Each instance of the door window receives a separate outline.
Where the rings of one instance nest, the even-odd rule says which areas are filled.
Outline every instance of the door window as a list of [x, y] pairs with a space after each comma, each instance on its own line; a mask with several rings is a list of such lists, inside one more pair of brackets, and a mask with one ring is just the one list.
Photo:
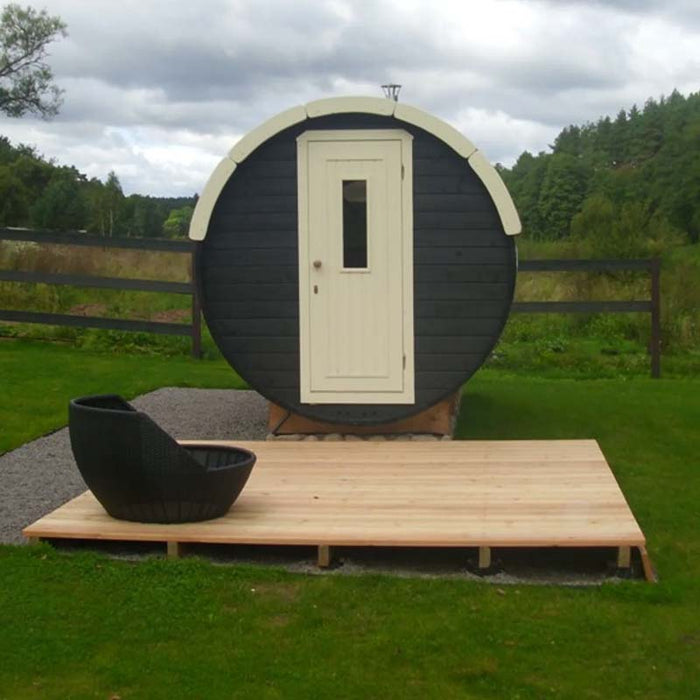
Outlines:
[[366, 269], [368, 265], [367, 216], [367, 180], [342, 180], [343, 209], [343, 267], [350, 269]]

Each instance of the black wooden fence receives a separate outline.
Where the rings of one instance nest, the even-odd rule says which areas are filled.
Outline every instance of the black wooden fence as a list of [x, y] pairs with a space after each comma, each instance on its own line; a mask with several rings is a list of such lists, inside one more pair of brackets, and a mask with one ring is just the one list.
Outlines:
[[111, 238], [92, 236], [79, 232], [55, 232], [8, 228], [0, 228], [0, 240], [24, 241], [41, 243], [108, 248], [136, 249], [144, 251], [163, 251], [190, 255], [190, 280], [186, 282], [63, 274], [0, 269], [0, 281], [18, 282], [151, 292], [163, 292], [190, 295], [192, 299], [192, 315], [190, 324], [101, 317], [0, 309], [0, 320], [3, 321], [155, 333], [190, 337], [192, 357], [201, 357], [201, 311], [195, 281], [197, 245], [189, 241], [176, 241], [163, 239]]
[[651, 259], [605, 260], [538, 260], [520, 261], [519, 271], [536, 272], [576, 272], [587, 271], [600, 273], [614, 271], [648, 271], [650, 278], [650, 296], [647, 300], [624, 301], [577, 301], [573, 302], [553, 301], [515, 302], [512, 308], [513, 312], [536, 313], [618, 313], [641, 312], [650, 313], [651, 331], [650, 338], [651, 376], [659, 379], [661, 372], [661, 337], [660, 258]]
[[[201, 311], [195, 276], [198, 246], [195, 242], [155, 239], [95, 237], [79, 232], [64, 233], [0, 227], [0, 240], [9, 240], [106, 248], [127, 248], [148, 251], [164, 251], [188, 254], [190, 258], [190, 281], [176, 282], [9, 270], [0, 270], [0, 281], [42, 283], [56, 285], [184, 294], [192, 296], [192, 319], [190, 324], [185, 324], [60, 314], [0, 309], [0, 321], [4, 321], [159, 333], [191, 337], [192, 356], [201, 358]], [[530, 272], [573, 272], [648, 271], [650, 276], [650, 299], [635, 301], [556, 301], [514, 302], [512, 309], [515, 313], [617, 313], [642, 312], [650, 314], [651, 326], [650, 352], [652, 378], [660, 377], [661, 344], [660, 339], [660, 259], [654, 258], [633, 260], [532, 260], [519, 262], [519, 270]]]

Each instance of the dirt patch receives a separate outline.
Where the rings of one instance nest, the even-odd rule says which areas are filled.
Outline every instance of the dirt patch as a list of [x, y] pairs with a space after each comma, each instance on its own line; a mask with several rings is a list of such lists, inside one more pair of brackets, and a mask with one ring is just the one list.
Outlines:
[[290, 616], [281, 614], [283, 615], [276, 615], [270, 618], [265, 621], [266, 626], [273, 628], [282, 628], [287, 626], [290, 624], [291, 620]]
[[[132, 314], [132, 318], [141, 318], [146, 320], [175, 323], [189, 323], [191, 320], [191, 311], [188, 309], [170, 309], [156, 312], [152, 314]], [[105, 317], [107, 314], [107, 305], [99, 303], [83, 304], [76, 305], [70, 308], [67, 313], [71, 315], [86, 317]]]
[[100, 317], [105, 315], [108, 307], [104, 304], [94, 303], [96, 304], [84, 304], [73, 306], [68, 310], [68, 314], [78, 316], [88, 317], [89, 316], [95, 316]]
[[150, 317], [151, 320], [156, 321], [177, 323], [184, 322], [191, 322], [191, 311], [187, 309], [172, 309], [170, 310], [166, 310], [154, 313]]
[[281, 600], [285, 602], [294, 602], [298, 599], [299, 592], [297, 583], [262, 583], [255, 586], [255, 591], [256, 595], [262, 595], [267, 596]]

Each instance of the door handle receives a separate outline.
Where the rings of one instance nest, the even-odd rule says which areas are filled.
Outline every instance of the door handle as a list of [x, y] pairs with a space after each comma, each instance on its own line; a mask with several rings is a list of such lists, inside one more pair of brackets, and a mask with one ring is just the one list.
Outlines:
[[313, 263], [313, 267], [317, 269], [321, 268], [322, 264], [321, 260], [314, 260]]

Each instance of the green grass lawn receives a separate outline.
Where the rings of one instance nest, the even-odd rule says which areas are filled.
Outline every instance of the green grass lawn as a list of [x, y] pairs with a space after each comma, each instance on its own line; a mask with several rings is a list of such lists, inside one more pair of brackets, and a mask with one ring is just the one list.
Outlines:
[[[265, 566], [215, 565], [198, 559], [117, 562], [100, 555], [59, 553], [46, 546], [0, 548], [0, 698], [310, 698], [683, 698], [697, 697], [700, 684], [700, 489], [699, 465], [700, 381], [692, 379], [605, 378], [539, 378], [490, 370], [481, 372], [467, 387], [457, 434], [463, 438], [598, 438], [648, 539], [650, 553], [661, 577], [657, 585], [633, 581], [586, 588], [493, 585], [446, 579], [409, 579], [386, 576], [304, 576]], [[238, 381], [223, 364], [169, 359], [93, 355], [71, 349], [0, 342], [0, 372], [12, 367], [11, 390], [3, 392], [0, 414], [3, 438], [11, 445], [62, 422], [66, 397], [88, 391], [117, 390], [128, 396], [165, 384], [235, 386]], [[38, 423], [34, 415], [44, 406], [46, 413]]]
[[0, 454], [66, 424], [68, 400], [75, 397], [92, 394], [121, 392], [126, 399], [165, 386], [229, 388], [241, 388], [246, 385], [223, 360], [195, 360], [181, 356], [166, 357], [93, 352], [66, 345], [41, 343], [34, 341], [0, 339], [0, 376], [3, 380], [0, 395]]

